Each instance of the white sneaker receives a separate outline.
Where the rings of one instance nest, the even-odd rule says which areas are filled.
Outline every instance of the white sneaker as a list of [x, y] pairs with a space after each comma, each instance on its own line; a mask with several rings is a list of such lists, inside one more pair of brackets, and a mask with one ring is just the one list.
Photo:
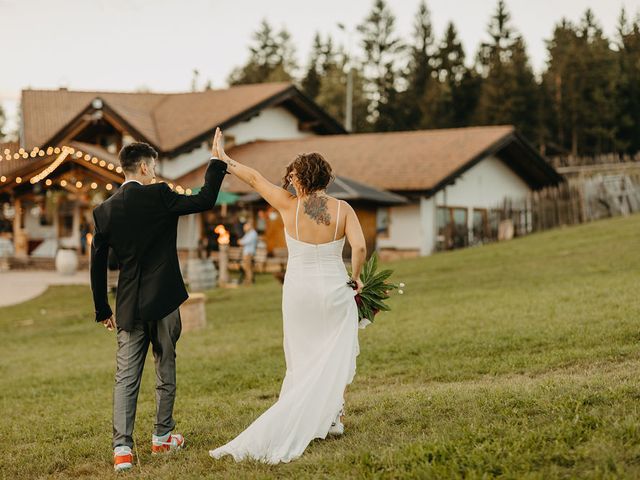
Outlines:
[[344, 434], [344, 426], [340, 418], [344, 415], [344, 410], [345, 409], [341, 408], [337, 415], [328, 432], [328, 434], [333, 435], [339, 436]]
[[114, 470], [117, 472], [122, 472], [131, 469], [133, 466], [133, 455], [130, 447], [126, 446], [119, 446], [114, 449]]
[[337, 422], [333, 422], [328, 432], [329, 435], [332, 435], [339, 436], [344, 434], [344, 427], [343, 423], [338, 420]]

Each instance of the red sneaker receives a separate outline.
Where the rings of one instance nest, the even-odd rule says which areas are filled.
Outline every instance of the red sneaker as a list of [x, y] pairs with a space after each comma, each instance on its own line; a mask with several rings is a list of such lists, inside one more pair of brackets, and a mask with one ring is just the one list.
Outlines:
[[179, 450], [183, 448], [185, 444], [185, 440], [183, 436], [179, 434], [170, 434], [166, 441], [162, 441], [152, 440], [152, 454], [161, 454]]
[[133, 467], [133, 454], [129, 446], [119, 446], [114, 449], [114, 469], [116, 472], [120, 472], [128, 470]]

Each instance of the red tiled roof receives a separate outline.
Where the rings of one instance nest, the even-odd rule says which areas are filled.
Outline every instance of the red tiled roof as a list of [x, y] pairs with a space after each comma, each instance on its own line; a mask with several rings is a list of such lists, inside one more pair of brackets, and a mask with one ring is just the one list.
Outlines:
[[64, 89], [56, 90], [23, 90], [22, 95], [22, 109], [24, 128], [24, 139], [25, 149], [43, 145], [90, 105], [95, 98], [99, 98], [127, 123], [162, 151], [170, 151], [281, 92], [291, 88], [292, 84], [285, 82], [237, 86], [226, 89], [184, 93], [142, 93], [69, 91]]
[[[462, 167], [479, 154], [514, 132], [513, 126], [491, 126], [419, 131], [320, 136], [284, 141], [259, 141], [234, 147], [227, 153], [235, 159], [258, 170], [271, 181], [279, 184], [287, 164], [293, 160], [297, 154], [315, 151], [320, 152], [332, 166], [335, 173], [381, 189], [397, 191], [428, 190]], [[240, 193], [250, 191], [249, 187], [233, 177], [228, 176], [223, 185], [224, 190]], [[200, 173], [193, 172], [185, 176], [198, 177]]]

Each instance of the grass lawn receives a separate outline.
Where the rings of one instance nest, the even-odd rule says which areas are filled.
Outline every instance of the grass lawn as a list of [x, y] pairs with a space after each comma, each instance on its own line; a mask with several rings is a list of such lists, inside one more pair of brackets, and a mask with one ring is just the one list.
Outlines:
[[[174, 415], [189, 444], [186, 450], [170, 458], [149, 455], [154, 409], [154, 372], [150, 354], [140, 395], [135, 437], [141, 458], [130, 478], [462, 478], [640, 478], [640, 215], [538, 234], [509, 242], [393, 263], [396, 281], [406, 282], [405, 295], [391, 299], [393, 311], [379, 316], [376, 324], [360, 333], [361, 351], [356, 378], [347, 395], [346, 434], [342, 438], [313, 442], [299, 461], [277, 466], [210, 459], [208, 450], [233, 438], [275, 400], [285, 370], [281, 343], [280, 286], [272, 277], [261, 277], [256, 288], [208, 292], [208, 328], [200, 333], [184, 333], [178, 345], [178, 395]], [[2, 353], [0, 357], [1, 439], [0, 478], [113, 477], [111, 458], [111, 400], [116, 346], [114, 334], [93, 323], [89, 288], [56, 286], [32, 302], [0, 310]]]

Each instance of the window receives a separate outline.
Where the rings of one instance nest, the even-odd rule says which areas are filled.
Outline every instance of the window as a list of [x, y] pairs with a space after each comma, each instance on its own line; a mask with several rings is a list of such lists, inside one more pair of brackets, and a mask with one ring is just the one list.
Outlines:
[[468, 245], [468, 230], [467, 223], [468, 213], [466, 208], [458, 207], [437, 207], [437, 227], [438, 235], [437, 240], [438, 242], [437, 249], [444, 250], [463, 247]]
[[388, 238], [389, 234], [390, 216], [390, 208], [378, 208], [376, 215], [376, 231], [378, 236], [384, 238]]

